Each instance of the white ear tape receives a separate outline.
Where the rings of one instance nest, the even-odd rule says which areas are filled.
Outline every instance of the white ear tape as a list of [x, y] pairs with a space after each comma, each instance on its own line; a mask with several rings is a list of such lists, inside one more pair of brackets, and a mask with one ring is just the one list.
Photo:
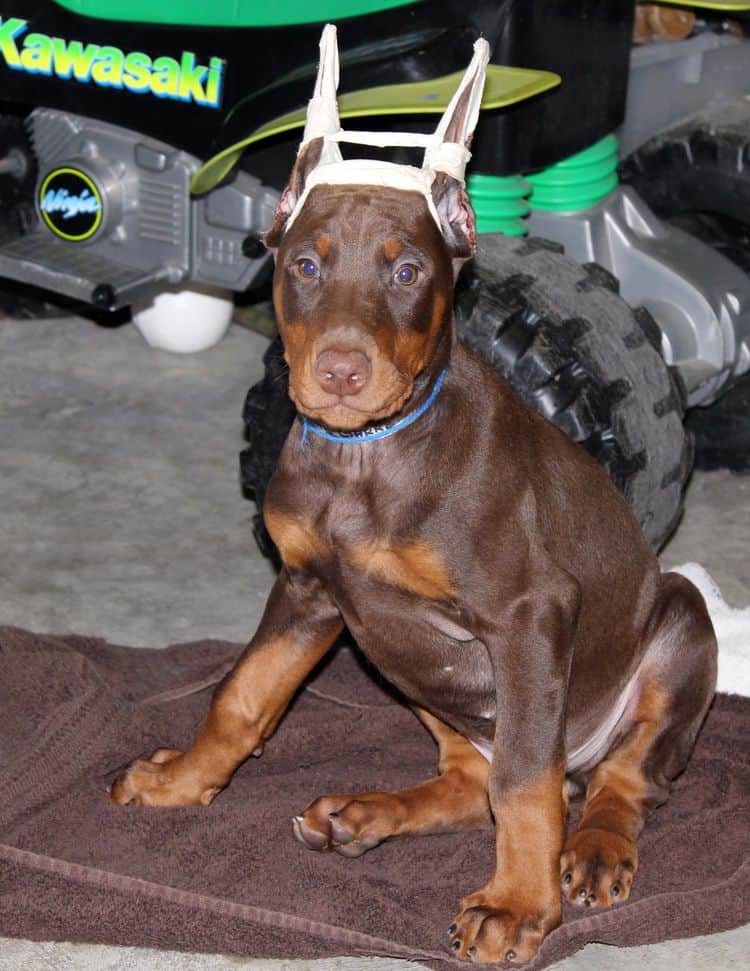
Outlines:
[[[301, 148], [313, 139], [339, 133], [341, 129], [336, 96], [339, 82], [339, 59], [336, 27], [328, 23], [323, 30], [319, 44], [320, 56], [318, 71], [313, 96], [308, 105], [306, 121]], [[336, 143], [331, 146], [325, 143], [321, 163], [341, 161], [341, 154]]]
[[[485, 39], [479, 39], [474, 46], [474, 55], [457, 90], [454, 94], [435, 131], [437, 143], [435, 147], [428, 147], [425, 154], [424, 167], [436, 172], [444, 172], [463, 183], [466, 166], [471, 157], [468, 145], [478, 121], [481, 101], [490, 53], [489, 45]], [[445, 140], [448, 130], [455, 117], [460, 102], [466, 94], [468, 103], [458, 131], [453, 133], [450, 141]]]
[[[432, 185], [438, 173], [445, 173], [463, 184], [466, 165], [471, 157], [467, 146], [478, 120], [483, 87], [490, 54], [488, 42], [481, 38], [474, 44], [474, 55], [460, 84], [433, 135], [414, 133], [345, 131], [341, 128], [336, 99], [339, 76], [339, 61], [335, 25], [327, 24], [323, 31], [320, 43], [320, 61], [313, 97], [309, 103], [306, 124], [300, 150], [309, 142], [318, 138], [323, 138], [323, 147], [318, 165], [308, 175], [304, 189], [286, 223], [287, 230], [301, 210], [311, 190], [317, 185], [367, 185], [415, 191], [424, 196], [430, 212], [440, 228], [440, 220], [432, 198]], [[381, 147], [425, 147], [424, 161], [421, 168], [377, 160], [343, 160], [339, 146], [342, 141]], [[451, 133], [451, 141], [445, 140], [452, 122], [459, 125], [459, 119], [455, 117], [465, 95], [467, 99], [458, 130]]]

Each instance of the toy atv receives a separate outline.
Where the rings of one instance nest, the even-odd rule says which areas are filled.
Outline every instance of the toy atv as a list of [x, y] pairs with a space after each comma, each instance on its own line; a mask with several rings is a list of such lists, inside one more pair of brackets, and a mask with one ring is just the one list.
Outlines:
[[[708, 3], [696, 14], [688, 0], [676, 11], [667, 3], [639, 11], [639, 29], [657, 40], [632, 50], [634, 0], [479, 0], [471, 5], [455, 0], [288, 0], [264, 6], [249, 0], [186, 0], [166, 10], [147, 0], [0, 0], [0, 276], [73, 301], [111, 311], [158, 297], [164, 289], [210, 287], [234, 293], [262, 287], [271, 269], [261, 239], [293, 161], [316, 68], [317, 43], [322, 23], [335, 19], [345, 68], [340, 116], [372, 129], [384, 115], [410, 115], [415, 130], [430, 130], [429, 114], [442, 111], [478, 35], [488, 38], [493, 56], [468, 185], [482, 234], [478, 258], [461, 280], [456, 307], [460, 336], [486, 356], [522, 395], [601, 460], [633, 506], [651, 542], [660, 546], [677, 521], [693, 453], [683, 423], [684, 408], [712, 404], [750, 368], [750, 175], [750, 51], [744, 35], [750, 3]], [[266, 379], [249, 393], [245, 413], [252, 445], [243, 456], [243, 480], [260, 502], [294, 412], [285, 394], [280, 348], [270, 345]], [[617, 129], [628, 154], [619, 184]], [[198, 334], [192, 348], [215, 340]]]

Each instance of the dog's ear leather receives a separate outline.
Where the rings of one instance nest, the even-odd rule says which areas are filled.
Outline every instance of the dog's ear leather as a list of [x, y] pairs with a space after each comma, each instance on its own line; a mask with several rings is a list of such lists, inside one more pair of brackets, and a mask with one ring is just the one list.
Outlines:
[[452, 258], [456, 274], [464, 262], [475, 255], [477, 247], [476, 222], [473, 209], [464, 185], [452, 177], [444, 173], [438, 173], [432, 185], [432, 197], [440, 220], [442, 232]]
[[458, 171], [463, 171], [463, 167], [470, 157], [468, 150], [479, 115], [479, 109], [489, 51], [487, 45], [475, 46], [475, 56], [465, 75], [460, 87], [438, 125], [435, 133], [441, 137], [441, 146], [434, 152], [428, 149], [425, 158], [425, 165], [434, 167], [436, 174], [432, 187], [432, 196], [440, 221], [443, 234], [450, 250], [456, 272], [464, 262], [476, 253], [476, 223], [474, 213], [463, 182], [450, 173], [450, 165], [447, 171], [442, 169], [441, 149], [456, 152], [459, 158], [464, 154]]
[[304, 190], [309, 174], [316, 168], [320, 161], [324, 141], [322, 137], [313, 139], [302, 146], [293, 167], [289, 182], [283, 192], [275, 211], [274, 217], [270, 228], [266, 233], [263, 240], [266, 247], [275, 253], [281, 242], [287, 222]]
[[339, 80], [339, 58], [336, 27], [328, 23], [323, 29], [320, 40], [320, 56], [313, 96], [308, 105], [305, 127], [301, 146], [287, 186], [278, 204], [271, 227], [263, 239], [267, 248], [275, 252], [280, 244], [289, 218], [294, 211], [303, 192], [309, 175], [320, 164], [324, 151], [326, 163], [341, 160], [341, 154], [337, 144], [325, 144], [324, 138], [341, 130], [336, 97]]

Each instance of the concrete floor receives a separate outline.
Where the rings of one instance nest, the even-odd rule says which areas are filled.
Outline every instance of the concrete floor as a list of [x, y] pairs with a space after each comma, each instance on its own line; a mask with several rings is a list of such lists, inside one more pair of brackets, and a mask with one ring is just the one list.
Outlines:
[[[249, 525], [255, 508], [241, 497], [236, 453], [244, 446], [240, 413], [246, 388], [260, 376], [265, 339], [235, 327], [219, 346], [198, 356], [178, 357], [148, 349], [133, 326], [110, 331], [78, 319], [0, 322], [0, 479], [3, 483], [2, 519], [5, 555], [0, 559], [1, 621], [45, 632], [101, 635], [115, 643], [152, 647], [209, 637], [245, 642], [256, 626], [274, 574], [256, 550]], [[719, 472], [693, 476], [684, 521], [661, 558], [666, 567], [695, 559], [708, 569], [732, 605], [750, 605], [750, 479]], [[344, 959], [315, 962], [240, 960], [210, 956], [69, 944], [38, 944], [0, 939], [0, 971], [45, 971], [142, 968], [151, 971], [245, 968], [255, 971], [391, 971], [415, 966], [400, 961]], [[747, 967], [750, 933], [747, 928], [708, 937], [622, 951], [595, 944], [557, 966], [562, 971], [609, 968], [616, 961], [619, 970], [716, 969]]]

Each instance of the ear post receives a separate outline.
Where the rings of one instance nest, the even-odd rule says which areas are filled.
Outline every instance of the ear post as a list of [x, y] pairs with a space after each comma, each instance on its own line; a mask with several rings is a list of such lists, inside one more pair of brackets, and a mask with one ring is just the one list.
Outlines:
[[337, 92], [339, 81], [339, 57], [336, 26], [327, 23], [323, 30], [319, 45], [320, 54], [318, 70], [313, 96], [308, 105], [306, 123], [300, 150], [311, 141], [319, 137], [325, 139], [321, 163], [341, 161], [341, 154], [337, 143], [327, 141], [325, 136], [337, 134], [341, 129], [337, 101]]
[[476, 251], [476, 220], [465, 187], [465, 168], [471, 157], [469, 147], [479, 116], [481, 101], [490, 54], [489, 44], [482, 38], [474, 44], [474, 54], [461, 82], [436, 128], [434, 144], [428, 147], [425, 153], [424, 168], [432, 173], [432, 197], [444, 237], [451, 253], [456, 275], [462, 263], [473, 256]]
[[468, 148], [479, 117], [481, 101], [490, 55], [489, 43], [481, 37], [474, 45], [474, 54], [458, 88], [454, 94], [435, 131], [435, 144], [426, 149], [424, 167], [436, 173], [443, 172], [463, 184], [465, 177], [465, 168], [471, 156]]
[[288, 183], [277, 206], [272, 224], [265, 236], [264, 243], [272, 251], [278, 248], [290, 218], [296, 209], [310, 174], [319, 165], [343, 160], [337, 143], [326, 138], [341, 131], [337, 100], [337, 92], [339, 81], [339, 57], [336, 26], [328, 23], [324, 28], [319, 43], [319, 63], [313, 95], [308, 105], [305, 129], [296, 160]]
[[[339, 60], [336, 27], [328, 23], [321, 34], [319, 64], [313, 96], [309, 103], [304, 134], [290, 181], [281, 198], [265, 242], [269, 249], [275, 250], [303, 207], [308, 194], [318, 185], [337, 184], [388, 186], [424, 195], [431, 214], [448, 242], [455, 264], [473, 255], [476, 243], [473, 212], [464, 188], [464, 171], [471, 156], [468, 147], [478, 120], [490, 50], [485, 39], [476, 40], [472, 59], [434, 134], [383, 132], [342, 131], [336, 97], [339, 78]], [[422, 168], [369, 159], [343, 160], [339, 145], [342, 141], [386, 147], [412, 145], [426, 148]]]

